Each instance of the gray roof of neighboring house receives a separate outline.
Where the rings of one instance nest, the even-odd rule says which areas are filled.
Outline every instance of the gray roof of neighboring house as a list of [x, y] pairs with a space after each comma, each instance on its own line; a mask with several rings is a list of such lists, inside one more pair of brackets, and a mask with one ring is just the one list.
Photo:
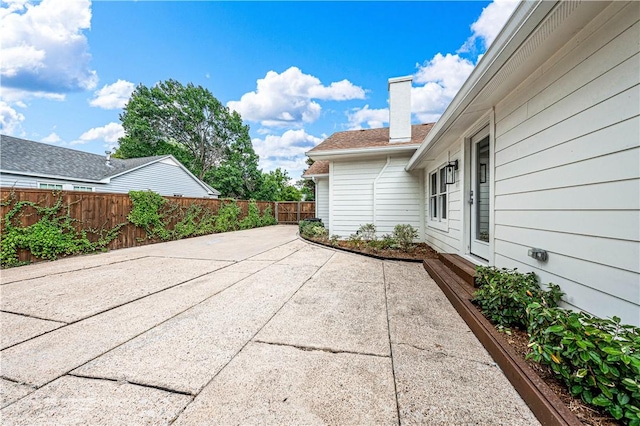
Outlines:
[[127, 159], [118, 159], [112, 158], [107, 166], [106, 156], [84, 152], [4, 135], [0, 135], [0, 169], [4, 171], [18, 172], [41, 175], [62, 177], [81, 180], [96, 181], [119, 174], [168, 156], [169, 155]]

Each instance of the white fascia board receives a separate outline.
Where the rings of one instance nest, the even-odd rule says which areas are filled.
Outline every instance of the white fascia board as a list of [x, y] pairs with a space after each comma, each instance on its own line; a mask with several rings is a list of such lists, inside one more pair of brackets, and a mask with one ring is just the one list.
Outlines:
[[555, 6], [557, 1], [540, 0], [536, 1], [529, 1], [523, 0], [517, 7], [501, 31], [456, 95], [440, 118], [429, 133], [422, 144], [411, 158], [406, 167], [407, 172], [417, 168], [424, 158], [431, 147], [437, 143], [460, 115], [464, 112], [475, 99], [480, 92], [491, 80], [532, 32]]
[[65, 176], [56, 175], [52, 175], [37, 173], [19, 171], [15, 171], [3, 169], [0, 172], [0, 173], [7, 174], [35, 177], [51, 179], [65, 180], [78, 182], [95, 183], [109, 183], [108, 179], [98, 180], [94, 180], [77, 178]]
[[414, 144], [410, 145], [391, 146], [368, 148], [346, 149], [331, 150], [311, 152], [312, 151], [307, 152], [306, 155], [314, 160], [331, 160], [364, 157], [383, 155], [404, 154], [410, 153], [416, 151], [420, 145]]
[[306, 175], [302, 176], [303, 179], [312, 180], [315, 178], [326, 178], [330, 175], [327, 173], [325, 174], [316, 174]]

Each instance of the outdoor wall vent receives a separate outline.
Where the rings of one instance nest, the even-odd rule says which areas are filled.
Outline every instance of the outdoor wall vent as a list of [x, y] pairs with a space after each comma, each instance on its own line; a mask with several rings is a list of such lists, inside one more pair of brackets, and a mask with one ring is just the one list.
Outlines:
[[545, 250], [537, 248], [530, 248], [528, 251], [528, 256], [529, 256], [537, 260], [542, 262], [546, 262], [548, 259], [548, 252]]

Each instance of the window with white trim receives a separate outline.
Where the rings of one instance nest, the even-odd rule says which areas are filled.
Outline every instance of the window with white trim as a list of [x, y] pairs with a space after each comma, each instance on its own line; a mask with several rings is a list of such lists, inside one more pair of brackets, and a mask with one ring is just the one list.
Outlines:
[[93, 192], [94, 188], [92, 187], [84, 186], [80, 186], [74, 185], [73, 188], [74, 191], [80, 191]]
[[62, 190], [64, 185], [60, 184], [40, 183], [39, 183], [39, 188], [42, 189]]
[[438, 222], [446, 221], [448, 208], [447, 201], [446, 168], [442, 167], [429, 175], [429, 217], [431, 221]]

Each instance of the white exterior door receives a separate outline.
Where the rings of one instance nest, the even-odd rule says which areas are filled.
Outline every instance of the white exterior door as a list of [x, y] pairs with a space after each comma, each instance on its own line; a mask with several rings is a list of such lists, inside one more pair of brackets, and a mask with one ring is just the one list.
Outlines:
[[470, 217], [470, 251], [472, 255], [488, 261], [490, 252], [489, 243], [491, 237], [489, 224], [490, 210], [490, 196], [489, 192], [490, 186], [491, 160], [489, 137], [489, 128], [488, 126], [471, 138], [471, 189], [469, 201], [471, 206]]

